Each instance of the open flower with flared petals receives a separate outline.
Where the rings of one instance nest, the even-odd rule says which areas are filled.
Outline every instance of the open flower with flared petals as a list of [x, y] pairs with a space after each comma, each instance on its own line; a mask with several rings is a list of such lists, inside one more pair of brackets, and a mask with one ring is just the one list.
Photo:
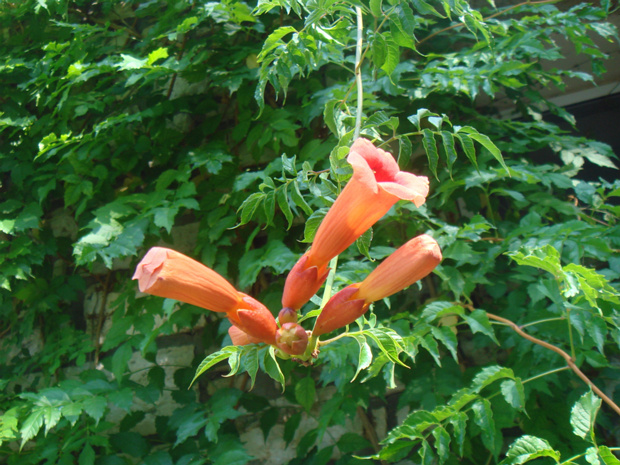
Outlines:
[[354, 174], [335, 201], [318, 228], [312, 245], [308, 252], [302, 256], [287, 278], [282, 301], [283, 307], [299, 308], [317, 292], [327, 276], [329, 261], [347, 248], [376, 222], [387, 213], [399, 199], [411, 201], [418, 207], [424, 203], [429, 189], [428, 178], [401, 171], [395, 159], [387, 152], [377, 148], [368, 140], [361, 138], [355, 141], [346, 160], [353, 166]]
[[319, 336], [351, 323], [364, 314], [372, 302], [380, 300], [393, 294], [407, 287], [428, 275], [440, 262], [442, 258], [439, 246], [433, 238], [427, 235], [421, 235], [409, 241], [398, 249], [373, 270], [362, 282], [353, 284], [333, 295], [317, 318], [313, 332], [313, 336]]
[[137, 279], [140, 291], [156, 296], [174, 299], [213, 311], [225, 313], [231, 322], [250, 336], [266, 343], [274, 344], [277, 325], [271, 312], [258, 301], [238, 291], [221, 275], [193, 259], [171, 249], [160, 247], [152, 247], [138, 265], [132, 279]]

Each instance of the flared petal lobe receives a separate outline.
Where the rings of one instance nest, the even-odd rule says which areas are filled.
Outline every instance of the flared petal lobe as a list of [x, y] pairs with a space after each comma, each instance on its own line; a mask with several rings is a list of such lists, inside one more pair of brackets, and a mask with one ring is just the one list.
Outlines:
[[400, 171], [397, 162], [388, 152], [377, 148], [368, 140], [360, 138], [352, 145], [347, 160], [353, 167], [354, 174], [334, 203], [319, 226], [309, 253], [308, 266], [321, 266], [345, 250], [358, 238], [390, 210], [389, 209], [400, 199], [411, 201], [420, 206], [424, 203], [429, 190], [429, 183], [426, 177]]
[[137, 279], [140, 291], [153, 295], [166, 298], [170, 298], [218, 312], [228, 312], [235, 308], [241, 300], [241, 295], [229, 282], [220, 275], [206, 266], [187, 256], [171, 249], [159, 247], [152, 247], [138, 265], [132, 279]]
[[[311, 248], [297, 263], [287, 278], [282, 302], [283, 306], [298, 309], [304, 304], [318, 291], [326, 277], [327, 265], [332, 258], [341, 253], [382, 217], [400, 199], [411, 201], [420, 206], [425, 202], [429, 187], [427, 178], [400, 171], [397, 162], [389, 153], [377, 148], [368, 140], [360, 138], [352, 145], [347, 159], [353, 168], [354, 174], [323, 219], [317, 231]], [[310, 272], [315, 266], [317, 271]]]
[[370, 303], [383, 299], [407, 287], [428, 275], [440, 262], [442, 258], [440, 249], [436, 241], [428, 235], [421, 235], [409, 241], [398, 249], [385, 260], [360, 283], [352, 284], [332, 296], [317, 318], [312, 335], [317, 336], [327, 333], [351, 323], [364, 314], [369, 307]]

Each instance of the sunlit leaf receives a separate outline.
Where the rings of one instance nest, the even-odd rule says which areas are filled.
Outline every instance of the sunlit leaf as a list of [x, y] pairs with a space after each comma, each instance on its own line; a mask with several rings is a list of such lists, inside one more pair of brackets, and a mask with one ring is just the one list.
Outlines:
[[196, 370], [196, 372], [190, 384], [190, 388], [198, 377], [205, 372], [210, 368], [216, 364], [220, 362], [229, 358], [232, 354], [237, 352], [241, 349], [237, 346], [227, 346], [220, 350], [211, 354], [204, 359], [199, 365]]
[[525, 406], [525, 397], [523, 385], [520, 378], [505, 380], [501, 384], [501, 391], [504, 398], [512, 407], [519, 410], [523, 410]]
[[574, 434], [582, 438], [592, 442], [590, 437], [598, 411], [601, 405], [602, 400], [591, 391], [588, 391], [576, 402], [571, 410], [570, 422]]
[[546, 440], [534, 436], [524, 435], [513, 442], [506, 454], [506, 459], [500, 463], [503, 465], [515, 465], [522, 464], [541, 457], [551, 457], [554, 461], [559, 462], [560, 458], [560, 453], [554, 450]]
[[357, 336], [356, 334], [355, 338], [358, 343], [359, 347], [358, 365], [354, 376], [351, 380], [352, 383], [361, 371], [369, 367], [372, 362], [373, 358], [372, 352], [370, 347], [366, 341], [366, 338], [363, 336]]

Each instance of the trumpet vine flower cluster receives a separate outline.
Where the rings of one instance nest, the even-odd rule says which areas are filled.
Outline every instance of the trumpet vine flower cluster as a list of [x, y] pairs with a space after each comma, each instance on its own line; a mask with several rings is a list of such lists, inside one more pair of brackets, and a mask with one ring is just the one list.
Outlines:
[[229, 334], [234, 345], [242, 345], [261, 342], [278, 347], [282, 356], [300, 356], [307, 353], [309, 337], [315, 340], [320, 336], [352, 323], [367, 311], [371, 303], [392, 295], [428, 275], [442, 260], [440, 248], [432, 236], [422, 235], [411, 239], [382, 262], [363, 281], [351, 285], [334, 294], [326, 304], [317, 318], [312, 331], [306, 331], [298, 322], [298, 311], [320, 288], [329, 274], [329, 262], [345, 250], [380, 219], [399, 200], [411, 201], [418, 207], [424, 203], [429, 189], [428, 178], [401, 171], [393, 157], [362, 137], [352, 144], [347, 160], [352, 165], [354, 173], [320, 224], [310, 249], [295, 264], [286, 279], [278, 321], [264, 305], [250, 296], [238, 291], [225, 278], [206, 266], [174, 250], [158, 247], [151, 248], [138, 265], [133, 278], [138, 280], [140, 292], [174, 299], [226, 315], [232, 325]]

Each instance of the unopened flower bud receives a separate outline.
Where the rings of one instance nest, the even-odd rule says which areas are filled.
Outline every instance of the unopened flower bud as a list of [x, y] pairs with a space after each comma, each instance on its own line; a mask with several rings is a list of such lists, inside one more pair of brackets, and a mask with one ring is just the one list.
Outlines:
[[307, 347], [308, 343], [308, 335], [304, 328], [296, 323], [288, 322], [290, 323], [284, 323], [281, 328], [278, 329], [276, 335], [276, 346], [285, 353], [292, 355], [299, 355], [303, 354]]
[[278, 320], [281, 325], [288, 323], [297, 323], [298, 319], [297, 311], [290, 307], [286, 307], [281, 309], [278, 316]]
[[441, 251], [436, 241], [428, 235], [421, 235], [409, 241], [398, 249], [383, 262], [365, 279], [360, 283], [353, 284], [343, 289], [331, 297], [316, 320], [315, 326], [312, 332], [313, 336], [319, 336], [344, 326], [353, 322], [368, 310], [370, 303], [383, 299], [405, 288], [428, 275], [442, 260]]

